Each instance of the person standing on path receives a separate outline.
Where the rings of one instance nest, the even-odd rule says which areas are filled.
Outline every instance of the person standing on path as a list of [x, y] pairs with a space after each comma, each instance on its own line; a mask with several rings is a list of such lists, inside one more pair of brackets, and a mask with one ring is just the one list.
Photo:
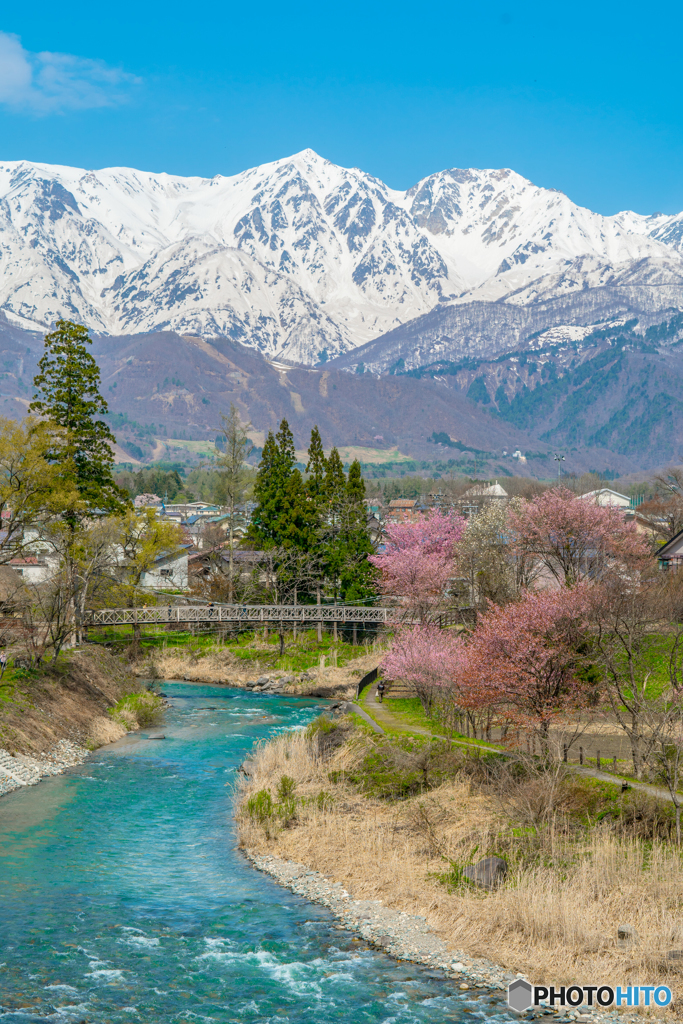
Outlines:
[[385, 689], [385, 684], [383, 680], [380, 680], [377, 686], [377, 692], [378, 702], [381, 703], [383, 702], [383, 697]]

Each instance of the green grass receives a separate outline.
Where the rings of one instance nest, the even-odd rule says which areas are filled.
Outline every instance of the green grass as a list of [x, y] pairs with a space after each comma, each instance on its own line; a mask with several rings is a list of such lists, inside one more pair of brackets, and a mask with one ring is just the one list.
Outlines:
[[[388, 732], [397, 735], [404, 735], [410, 731], [409, 726], [416, 726], [430, 730], [433, 735], [449, 738], [460, 745], [478, 747], [486, 749], [503, 749], [500, 745], [492, 742], [471, 738], [451, 730], [426, 714], [419, 698], [398, 698], [394, 699], [385, 697], [383, 705], [389, 713], [406, 725], [406, 729], [396, 729], [381, 723]], [[360, 704], [372, 717], [372, 708], [368, 707], [365, 696], [361, 695]]]
[[[420, 733], [411, 731], [411, 727], [422, 723], [414, 722], [406, 722], [405, 728], [398, 728], [387, 723], [375, 714], [375, 708], [367, 703], [367, 698], [370, 690], [366, 688], [361, 695], [358, 704], [366, 713], [383, 728], [387, 735], [395, 737], [411, 737], [414, 739], [425, 739], [424, 735]], [[391, 705], [387, 702], [385, 706], [390, 713], [392, 709]], [[400, 715], [396, 715], [396, 719], [400, 719]]]
[[385, 697], [384, 704], [387, 710], [407, 725], [412, 725], [427, 729], [435, 735], [447, 737], [451, 737], [451, 731], [441, 724], [434, 718], [427, 715], [419, 698], [398, 698], [394, 699]]
[[[242, 661], [256, 663], [272, 671], [278, 670], [298, 673], [319, 667], [321, 656], [325, 657], [326, 666], [344, 667], [367, 652], [367, 647], [362, 644], [355, 646], [341, 639], [336, 644], [331, 634], [323, 633], [322, 641], [317, 641], [317, 630], [300, 631], [295, 641], [291, 631], [285, 634], [285, 654], [281, 657], [279, 651], [279, 636], [272, 631], [265, 642], [261, 631], [244, 631], [235, 636], [222, 638], [211, 632], [170, 631], [154, 626], [141, 630], [140, 647], [144, 653], [167, 650], [189, 651], [199, 658], [226, 650]], [[89, 637], [93, 642], [104, 643], [121, 650], [129, 646], [133, 638], [132, 625], [90, 631]]]

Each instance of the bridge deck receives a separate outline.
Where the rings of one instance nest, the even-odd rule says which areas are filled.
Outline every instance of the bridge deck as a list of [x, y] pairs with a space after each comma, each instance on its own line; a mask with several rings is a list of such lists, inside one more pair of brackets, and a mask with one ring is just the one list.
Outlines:
[[199, 605], [105, 609], [88, 612], [86, 622], [90, 625], [158, 624], [204, 622], [220, 623], [241, 622], [278, 622], [298, 624], [325, 622], [350, 623], [385, 623], [395, 618], [397, 609], [317, 605], [204, 605]]

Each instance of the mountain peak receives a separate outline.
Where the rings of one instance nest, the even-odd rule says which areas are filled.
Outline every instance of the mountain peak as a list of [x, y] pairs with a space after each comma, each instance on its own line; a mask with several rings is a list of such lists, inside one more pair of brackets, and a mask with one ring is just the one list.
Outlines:
[[576, 206], [560, 192], [539, 188], [509, 168], [489, 169], [453, 168], [431, 174], [406, 191], [393, 190], [361, 169], [341, 167], [309, 149], [228, 177], [183, 177], [119, 167], [94, 171], [20, 161], [0, 164], [0, 226], [5, 254], [0, 268], [0, 311], [16, 323], [44, 328], [61, 316], [76, 319], [99, 332], [117, 334], [167, 330], [203, 336], [228, 336], [273, 355], [310, 363], [348, 351], [445, 304], [490, 301], [522, 305], [580, 288], [597, 278], [604, 282], [617, 268], [622, 280], [637, 281], [641, 263], [650, 288], [665, 258], [667, 289], [682, 269], [683, 216], [648, 218], [627, 212], [610, 219]]

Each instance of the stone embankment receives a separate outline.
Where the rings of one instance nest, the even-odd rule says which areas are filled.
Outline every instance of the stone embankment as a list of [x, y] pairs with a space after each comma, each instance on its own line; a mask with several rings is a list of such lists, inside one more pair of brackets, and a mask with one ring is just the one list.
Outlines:
[[[497, 992], [504, 998], [509, 983], [522, 975], [512, 973], [488, 959], [473, 957], [462, 951], [449, 951], [447, 944], [430, 929], [425, 917], [391, 909], [378, 900], [356, 900], [340, 883], [332, 881], [303, 864], [270, 855], [261, 855], [246, 849], [246, 855], [257, 869], [272, 876], [278, 883], [306, 899], [329, 908], [341, 923], [339, 927], [356, 933], [363, 939], [397, 959], [416, 963], [445, 979], [451, 979], [463, 995], [474, 990]], [[568, 1024], [606, 1023], [619, 1024], [643, 1024], [643, 1013], [608, 1010], [598, 1012], [587, 1006], [569, 1010], [544, 1006], [524, 1014], [522, 1020], [544, 1018]]]
[[67, 768], [84, 762], [90, 753], [87, 749], [67, 740], [62, 740], [46, 753], [40, 753], [35, 756], [18, 753], [13, 755], [7, 750], [0, 748], [0, 797], [22, 787], [35, 785], [43, 778], [60, 774]]

